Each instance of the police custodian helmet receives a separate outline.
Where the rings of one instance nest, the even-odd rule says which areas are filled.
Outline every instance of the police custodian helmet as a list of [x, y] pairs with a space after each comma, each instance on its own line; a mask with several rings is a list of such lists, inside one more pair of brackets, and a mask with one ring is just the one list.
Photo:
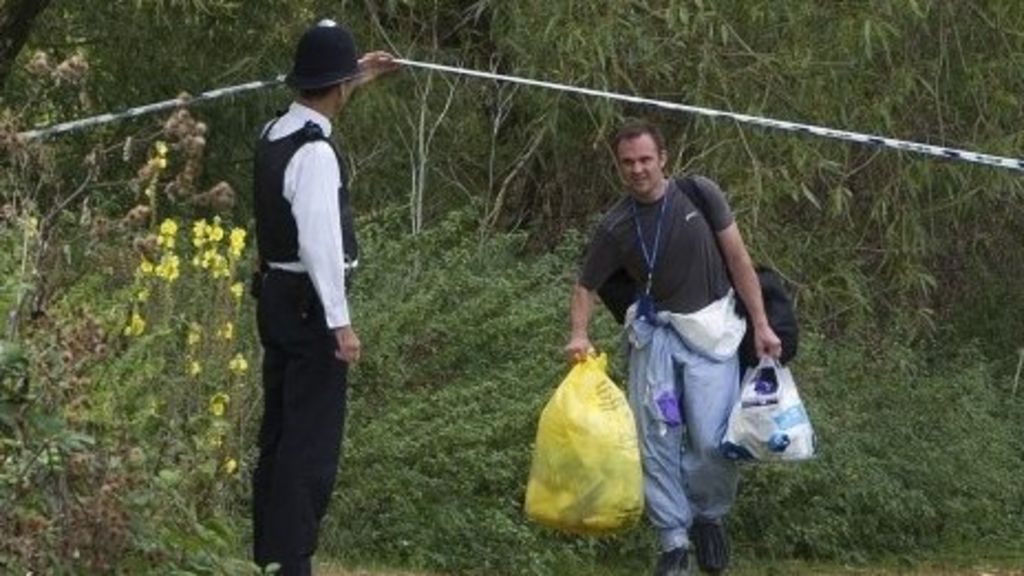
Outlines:
[[305, 32], [297, 45], [293, 67], [285, 79], [287, 85], [298, 90], [309, 90], [326, 87], [343, 82], [359, 73], [358, 54], [353, 37], [347, 29], [330, 20], [323, 20]]

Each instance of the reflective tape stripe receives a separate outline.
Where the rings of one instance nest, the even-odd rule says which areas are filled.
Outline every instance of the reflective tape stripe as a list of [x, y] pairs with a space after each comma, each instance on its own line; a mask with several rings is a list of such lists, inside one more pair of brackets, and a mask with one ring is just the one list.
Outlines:
[[[540, 80], [404, 59], [395, 59], [399, 63], [406, 66], [505, 82], [515, 83], [559, 91], [650, 106], [714, 118], [726, 118], [739, 122], [769, 128], [921, 154], [953, 160], [1010, 169], [1024, 172], [1024, 159], [999, 156], [977, 152], [825, 127], [658, 100]], [[211, 90], [189, 98], [167, 100], [130, 109], [116, 113], [110, 113], [23, 132], [18, 135], [26, 140], [48, 137], [141, 115], [194, 104], [244, 92], [279, 86], [285, 77], [281, 75], [271, 80], [253, 82]]]

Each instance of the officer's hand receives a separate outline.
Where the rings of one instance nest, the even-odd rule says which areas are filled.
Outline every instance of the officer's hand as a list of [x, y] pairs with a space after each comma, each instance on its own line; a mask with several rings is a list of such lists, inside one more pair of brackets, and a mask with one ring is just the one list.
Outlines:
[[569, 362], [574, 363], [578, 363], [584, 361], [588, 354], [594, 353], [594, 349], [588, 337], [586, 336], [572, 336], [564, 350]]
[[374, 51], [363, 55], [359, 60], [359, 70], [365, 81], [370, 81], [381, 75], [397, 70], [400, 66], [391, 54], [383, 51]]
[[351, 326], [345, 326], [334, 330], [336, 344], [335, 357], [349, 364], [353, 364], [359, 360], [361, 352], [361, 344], [358, 337]]

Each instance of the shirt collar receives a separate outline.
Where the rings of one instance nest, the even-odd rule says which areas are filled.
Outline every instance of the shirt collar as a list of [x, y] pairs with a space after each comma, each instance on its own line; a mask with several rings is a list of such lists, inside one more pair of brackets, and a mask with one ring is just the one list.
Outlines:
[[332, 131], [332, 125], [330, 119], [319, 112], [309, 107], [297, 102], [292, 102], [289, 109], [289, 113], [296, 116], [301, 122], [311, 121], [318, 125], [323, 132], [324, 136], [330, 138]]

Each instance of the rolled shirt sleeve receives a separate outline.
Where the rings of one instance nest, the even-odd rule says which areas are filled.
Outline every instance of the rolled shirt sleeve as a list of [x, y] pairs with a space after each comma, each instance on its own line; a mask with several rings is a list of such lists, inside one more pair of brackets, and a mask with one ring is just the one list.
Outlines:
[[323, 306], [328, 328], [333, 329], [351, 325], [344, 278], [344, 260], [343, 241], [340, 224], [339, 190], [341, 180], [336, 158], [329, 144], [318, 140], [300, 148], [291, 159], [285, 173], [285, 194], [290, 203], [298, 231], [299, 258], [311, 279]]

